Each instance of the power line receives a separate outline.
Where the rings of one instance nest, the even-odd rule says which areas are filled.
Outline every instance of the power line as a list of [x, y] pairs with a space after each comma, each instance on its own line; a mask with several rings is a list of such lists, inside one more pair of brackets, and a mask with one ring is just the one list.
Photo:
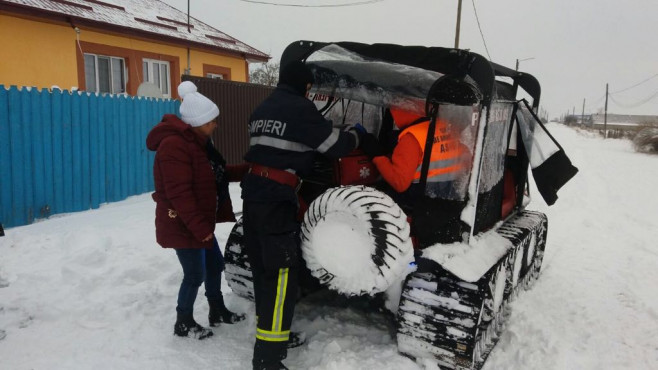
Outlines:
[[[658, 76], [658, 74], [655, 74], [635, 84], [623, 89], [614, 92], [610, 92], [609, 95], [618, 94], [630, 90], [643, 84], [649, 81]], [[611, 98], [618, 106], [626, 108], [633, 108], [643, 104], [653, 99], [656, 95], [651, 95], [650, 97], [639, 101], [640, 103], [631, 104], [627, 104], [621, 103]], [[604, 94], [595, 100], [590, 105], [595, 105], [605, 98], [606, 94]]]
[[627, 91], [631, 89], [641, 85], [658, 76], [658, 74], [653, 74], [655, 75], [651, 76], [640, 82], [627, 88], [610, 93], [611, 94], [615, 94]]
[[611, 93], [610, 98], [614, 103], [623, 108], [635, 108], [647, 103], [658, 96], [658, 91], [656, 91], [648, 97], [641, 100], [635, 103], [629, 104], [623, 103], [616, 100]]
[[482, 29], [480, 23], [477, 11], [474, 0], [472, 0], [472, 4], [474, 9], [476, 19], [478, 26], [483, 42], [485, 49], [486, 52], [489, 58], [489, 60], [493, 60], [492, 59], [489, 53], [487, 46]]
[[[639, 86], [645, 83], [650, 81], [655, 78], [658, 77], [658, 73], [655, 74], [655, 75], [648, 77], [641, 81], [637, 83], [636, 84], [623, 89], [615, 91], [616, 92], [611, 92], [610, 95], [622, 93], [629, 90]], [[605, 94], [601, 95], [596, 101], [592, 104], [596, 104], [605, 98]]]
[[277, 3], [264, 1], [248, 0], [239, 0], [239, 1], [256, 4], [263, 5], [267, 5], [289, 7], [294, 7], [317, 8], [340, 7], [344, 7], [365, 5], [372, 4], [385, 1], [383, 0], [371, 0], [359, 1], [350, 3], [336, 4], [305, 5], [297, 4]]

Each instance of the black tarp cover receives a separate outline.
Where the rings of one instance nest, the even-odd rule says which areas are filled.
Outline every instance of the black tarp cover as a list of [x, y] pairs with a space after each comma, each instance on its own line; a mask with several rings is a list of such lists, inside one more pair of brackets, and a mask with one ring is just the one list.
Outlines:
[[548, 205], [554, 204], [557, 199], [557, 191], [573, 177], [579, 170], [573, 165], [560, 145], [551, 135], [531, 108], [527, 101], [522, 100], [519, 104], [516, 114], [525, 149], [527, 153], [535, 182], [540, 193]]

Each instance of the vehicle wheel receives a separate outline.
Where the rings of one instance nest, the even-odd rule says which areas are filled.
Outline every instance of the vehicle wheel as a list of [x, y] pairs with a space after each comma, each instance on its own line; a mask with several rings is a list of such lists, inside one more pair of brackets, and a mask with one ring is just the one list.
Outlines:
[[405, 214], [389, 196], [372, 188], [364, 186], [346, 186], [327, 190], [311, 203], [303, 221], [301, 235], [303, 256], [310, 271], [324, 285], [339, 292], [350, 295], [374, 294], [387, 290], [395, 281], [400, 281], [408, 270], [409, 263], [413, 261], [413, 248], [409, 233], [410, 228]]
[[242, 297], [254, 301], [253, 277], [251, 268], [244, 244], [243, 222], [241, 217], [235, 224], [228, 238], [224, 252], [225, 270], [224, 269], [225, 278], [229, 286], [235, 294]]

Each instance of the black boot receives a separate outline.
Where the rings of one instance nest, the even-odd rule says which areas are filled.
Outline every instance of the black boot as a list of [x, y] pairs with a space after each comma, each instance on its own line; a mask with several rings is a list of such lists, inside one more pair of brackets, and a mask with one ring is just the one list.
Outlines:
[[257, 361], [252, 361], [253, 366], [253, 370], [288, 370], [288, 368], [281, 362], [271, 364], [267, 364], [263, 362]]
[[293, 332], [291, 331], [289, 335], [289, 340], [287, 343], [287, 348], [292, 349], [290, 348], [295, 348], [305, 344], [306, 340], [306, 333], [304, 332]]
[[195, 338], [200, 340], [205, 339], [212, 336], [213, 332], [209, 329], [203, 327], [196, 322], [191, 314], [185, 314], [177, 313], [177, 319], [174, 328], [174, 334], [178, 336], [185, 337], [190, 337]]
[[233, 324], [241, 321], [245, 319], [245, 314], [240, 314], [234, 313], [228, 310], [225, 305], [222, 296], [218, 301], [208, 301], [209, 305], [209, 317], [208, 315], [209, 325], [212, 327], [218, 326], [221, 323]]

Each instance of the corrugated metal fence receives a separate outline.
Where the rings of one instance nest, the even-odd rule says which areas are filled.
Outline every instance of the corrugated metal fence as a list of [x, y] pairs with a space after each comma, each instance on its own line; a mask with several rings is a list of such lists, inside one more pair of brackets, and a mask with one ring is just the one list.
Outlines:
[[[178, 114], [180, 102], [176, 100], [160, 100], [118, 96], [101, 96], [57, 90], [18, 89], [13, 85], [9, 90], [0, 84], [0, 223], [7, 227], [24, 225], [53, 214], [98, 208], [100, 204], [122, 200], [129, 196], [153, 190], [152, 166], [154, 154], [145, 148], [146, 135], [165, 113]], [[219, 126], [213, 137], [215, 144], [230, 164], [240, 163], [249, 146], [247, 126], [248, 117], [255, 107], [270, 94], [273, 88], [260, 85], [188, 76], [183, 76], [183, 80], [192, 80], [198, 87], [199, 92], [207, 96], [220, 107]]]
[[197, 85], [198, 91], [216, 103], [221, 111], [218, 121], [218, 127], [213, 136], [215, 145], [223, 155], [229, 164], [243, 163], [243, 157], [249, 146], [248, 120], [251, 113], [273, 90], [273, 88], [261, 85], [190, 76], [184, 75], [181, 79], [193, 81]]
[[8, 90], [0, 84], [0, 221], [5, 227], [29, 224], [36, 218], [46, 217], [52, 214], [97, 208], [102, 203], [122, 200], [131, 195], [140, 194], [153, 189], [152, 166], [154, 154], [145, 148], [145, 139], [148, 132], [161, 118], [164, 113], [177, 113], [180, 102], [173, 100], [161, 100], [116, 96], [101, 96], [57, 90], [17, 89], [14, 85]]

